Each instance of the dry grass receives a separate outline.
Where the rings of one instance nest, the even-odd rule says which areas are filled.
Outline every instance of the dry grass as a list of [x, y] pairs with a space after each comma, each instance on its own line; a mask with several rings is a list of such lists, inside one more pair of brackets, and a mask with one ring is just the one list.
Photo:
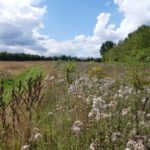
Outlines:
[[18, 75], [30, 67], [32, 67], [36, 65], [41, 65], [48, 74], [51, 70], [51, 66], [49, 62], [43, 61], [20, 61], [22, 62], [18, 61], [0, 61], [0, 72], [6, 72], [12, 76], [16, 76]]

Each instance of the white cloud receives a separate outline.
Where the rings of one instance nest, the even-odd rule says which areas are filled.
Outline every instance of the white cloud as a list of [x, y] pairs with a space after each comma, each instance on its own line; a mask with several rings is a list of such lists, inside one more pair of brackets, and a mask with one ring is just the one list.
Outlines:
[[110, 14], [108, 13], [101, 13], [97, 18], [97, 23], [94, 29], [93, 34], [92, 36], [88, 36], [82, 35], [74, 36], [76, 37], [72, 40], [66, 41], [58, 41], [50, 39], [46, 40], [45, 43], [46, 48], [50, 50], [47, 51], [47, 55], [58, 55], [63, 54], [76, 56], [81, 57], [86, 57], [90, 56], [95, 57], [99, 57], [99, 52], [101, 41], [104, 41], [105, 37], [106, 37], [105, 32], [106, 25], [107, 25], [109, 20]]
[[118, 6], [119, 11], [123, 13], [124, 14], [124, 18], [121, 23], [119, 28], [115, 31], [119, 33], [120, 38], [122, 38], [126, 37], [128, 33], [133, 31], [137, 29], [137, 27], [143, 25], [141, 24], [145, 24], [150, 25], [150, 0], [114, 0], [114, 1]]
[[107, 40], [111, 40], [115, 42], [117, 42], [121, 39], [125, 38], [128, 34], [129, 33], [137, 29], [140, 25], [145, 24], [146, 24], [150, 25], [150, 0], [114, 0], [117, 8], [118, 6], [118, 11], [122, 12], [124, 15], [124, 17], [119, 27], [118, 28], [113, 24], [109, 24], [109, 19], [110, 21], [111, 14], [105, 12], [101, 13], [100, 14], [97, 18], [97, 22], [93, 30], [93, 35], [89, 36], [81, 35], [77, 35], [73, 40], [65, 41], [59, 42], [61, 41], [51, 40], [47, 40], [45, 45], [46, 45], [47, 50], [48, 49], [46, 54], [49, 55], [55, 54], [57, 55], [62, 54], [73, 55], [81, 57], [93, 56], [94, 57], [99, 57], [99, 52], [100, 46], [103, 42]]
[[118, 13], [123, 13], [124, 17], [119, 27], [116, 27], [115, 24], [110, 24], [109, 21], [111, 16], [112, 15], [106, 12], [100, 13], [97, 18], [97, 22], [93, 30], [93, 34], [88, 36], [82, 35], [76, 35], [73, 40], [62, 41], [58, 41], [54, 39], [51, 39], [47, 36], [42, 35], [38, 32], [40, 28], [44, 27], [41, 20], [43, 16], [46, 11], [45, 7], [40, 8], [37, 4], [42, 0], [0, 0], [0, 48], [3, 49], [8, 50], [12, 52], [26, 52], [35, 54], [47, 55], [45, 56], [54, 55], [60, 55], [64, 54], [69, 55], [83, 57], [91, 56], [95, 57], [99, 57], [99, 51], [101, 43], [107, 40], [112, 40], [116, 42], [120, 39], [125, 38], [129, 32], [131, 32], [137, 29], [137, 27], [143, 24], [147, 24], [150, 25], [150, 0], [114, 0], [115, 5], [118, 9]]
[[38, 4], [39, 0], [10, 0], [0, 0], [0, 48], [4, 50], [8, 50], [12, 52], [25, 52], [29, 50], [29, 48], [31, 52], [38, 50], [47, 50], [41, 44], [42, 38], [46, 40], [46, 37], [39, 34], [38, 31], [43, 25], [41, 21], [42, 17], [44, 14], [46, 10], [46, 8], [40, 8], [36, 6], [32, 6]]

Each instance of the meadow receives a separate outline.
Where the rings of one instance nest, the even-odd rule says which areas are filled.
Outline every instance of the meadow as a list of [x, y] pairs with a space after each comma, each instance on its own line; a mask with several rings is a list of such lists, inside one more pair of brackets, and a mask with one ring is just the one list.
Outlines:
[[58, 61], [33, 61], [29, 62], [0, 62], [0, 78], [2, 81], [0, 85], [0, 150], [84, 150], [150, 150], [150, 80], [149, 75], [150, 67], [144, 64], [129, 65], [121, 64], [114, 64], [91, 62], [78, 62], [72, 61], [68, 62]]

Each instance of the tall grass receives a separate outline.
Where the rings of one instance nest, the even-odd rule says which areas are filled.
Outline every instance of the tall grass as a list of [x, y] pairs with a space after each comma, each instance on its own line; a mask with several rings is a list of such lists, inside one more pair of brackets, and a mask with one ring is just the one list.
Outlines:
[[0, 141], [1, 149], [44, 150], [124, 150], [146, 150], [150, 149], [150, 90], [149, 75], [147, 74], [149, 71], [149, 67], [145, 66], [127, 66], [92, 63], [80, 63], [72, 62], [68, 63], [64, 62], [53, 63], [53, 73], [46, 75], [43, 80], [41, 76], [36, 77], [35, 79], [29, 78], [26, 83], [26, 86], [21, 82], [15, 86], [12, 91], [11, 102], [8, 108], [3, 101], [3, 95], [4, 87], [1, 83], [0, 94], [1, 105], [1, 134]]
[[[26, 85], [21, 81], [14, 87], [12, 89], [11, 95], [11, 99], [7, 102], [5, 102], [4, 98], [5, 90], [4, 83], [2, 80], [0, 87], [0, 114], [1, 124], [0, 128], [2, 133], [0, 137], [1, 143], [1, 145], [0, 145], [2, 149], [9, 149], [13, 147], [13, 149], [18, 149], [22, 142], [23, 143], [31, 143], [32, 145], [31, 134], [32, 134], [31, 129], [33, 128], [32, 121], [33, 115], [34, 117], [36, 112], [37, 116], [38, 116], [39, 107], [42, 101], [43, 97], [41, 92], [43, 87], [42, 84], [42, 76], [37, 74], [36, 78], [31, 77], [27, 80], [26, 81]], [[11, 141], [11, 144], [10, 142], [11, 138], [15, 139]]]

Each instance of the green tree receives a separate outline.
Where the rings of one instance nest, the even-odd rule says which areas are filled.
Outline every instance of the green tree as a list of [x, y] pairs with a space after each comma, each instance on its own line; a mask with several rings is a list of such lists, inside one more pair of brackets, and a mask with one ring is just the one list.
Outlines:
[[137, 30], [133, 32], [128, 34], [128, 37], [127, 37], [119, 42], [110, 50], [106, 53], [104, 52], [107, 51], [106, 44], [102, 45], [102, 57], [104, 61], [109, 62], [120, 62], [135, 63], [139, 62], [150, 63], [150, 26], [142, 25]]
[[115, 44], [111, 41], [107, 41], [103, 43], [102, 44], [100, 50], [101, 55], [104, 56], [102, 55], [110, 49], [113, 48]]

